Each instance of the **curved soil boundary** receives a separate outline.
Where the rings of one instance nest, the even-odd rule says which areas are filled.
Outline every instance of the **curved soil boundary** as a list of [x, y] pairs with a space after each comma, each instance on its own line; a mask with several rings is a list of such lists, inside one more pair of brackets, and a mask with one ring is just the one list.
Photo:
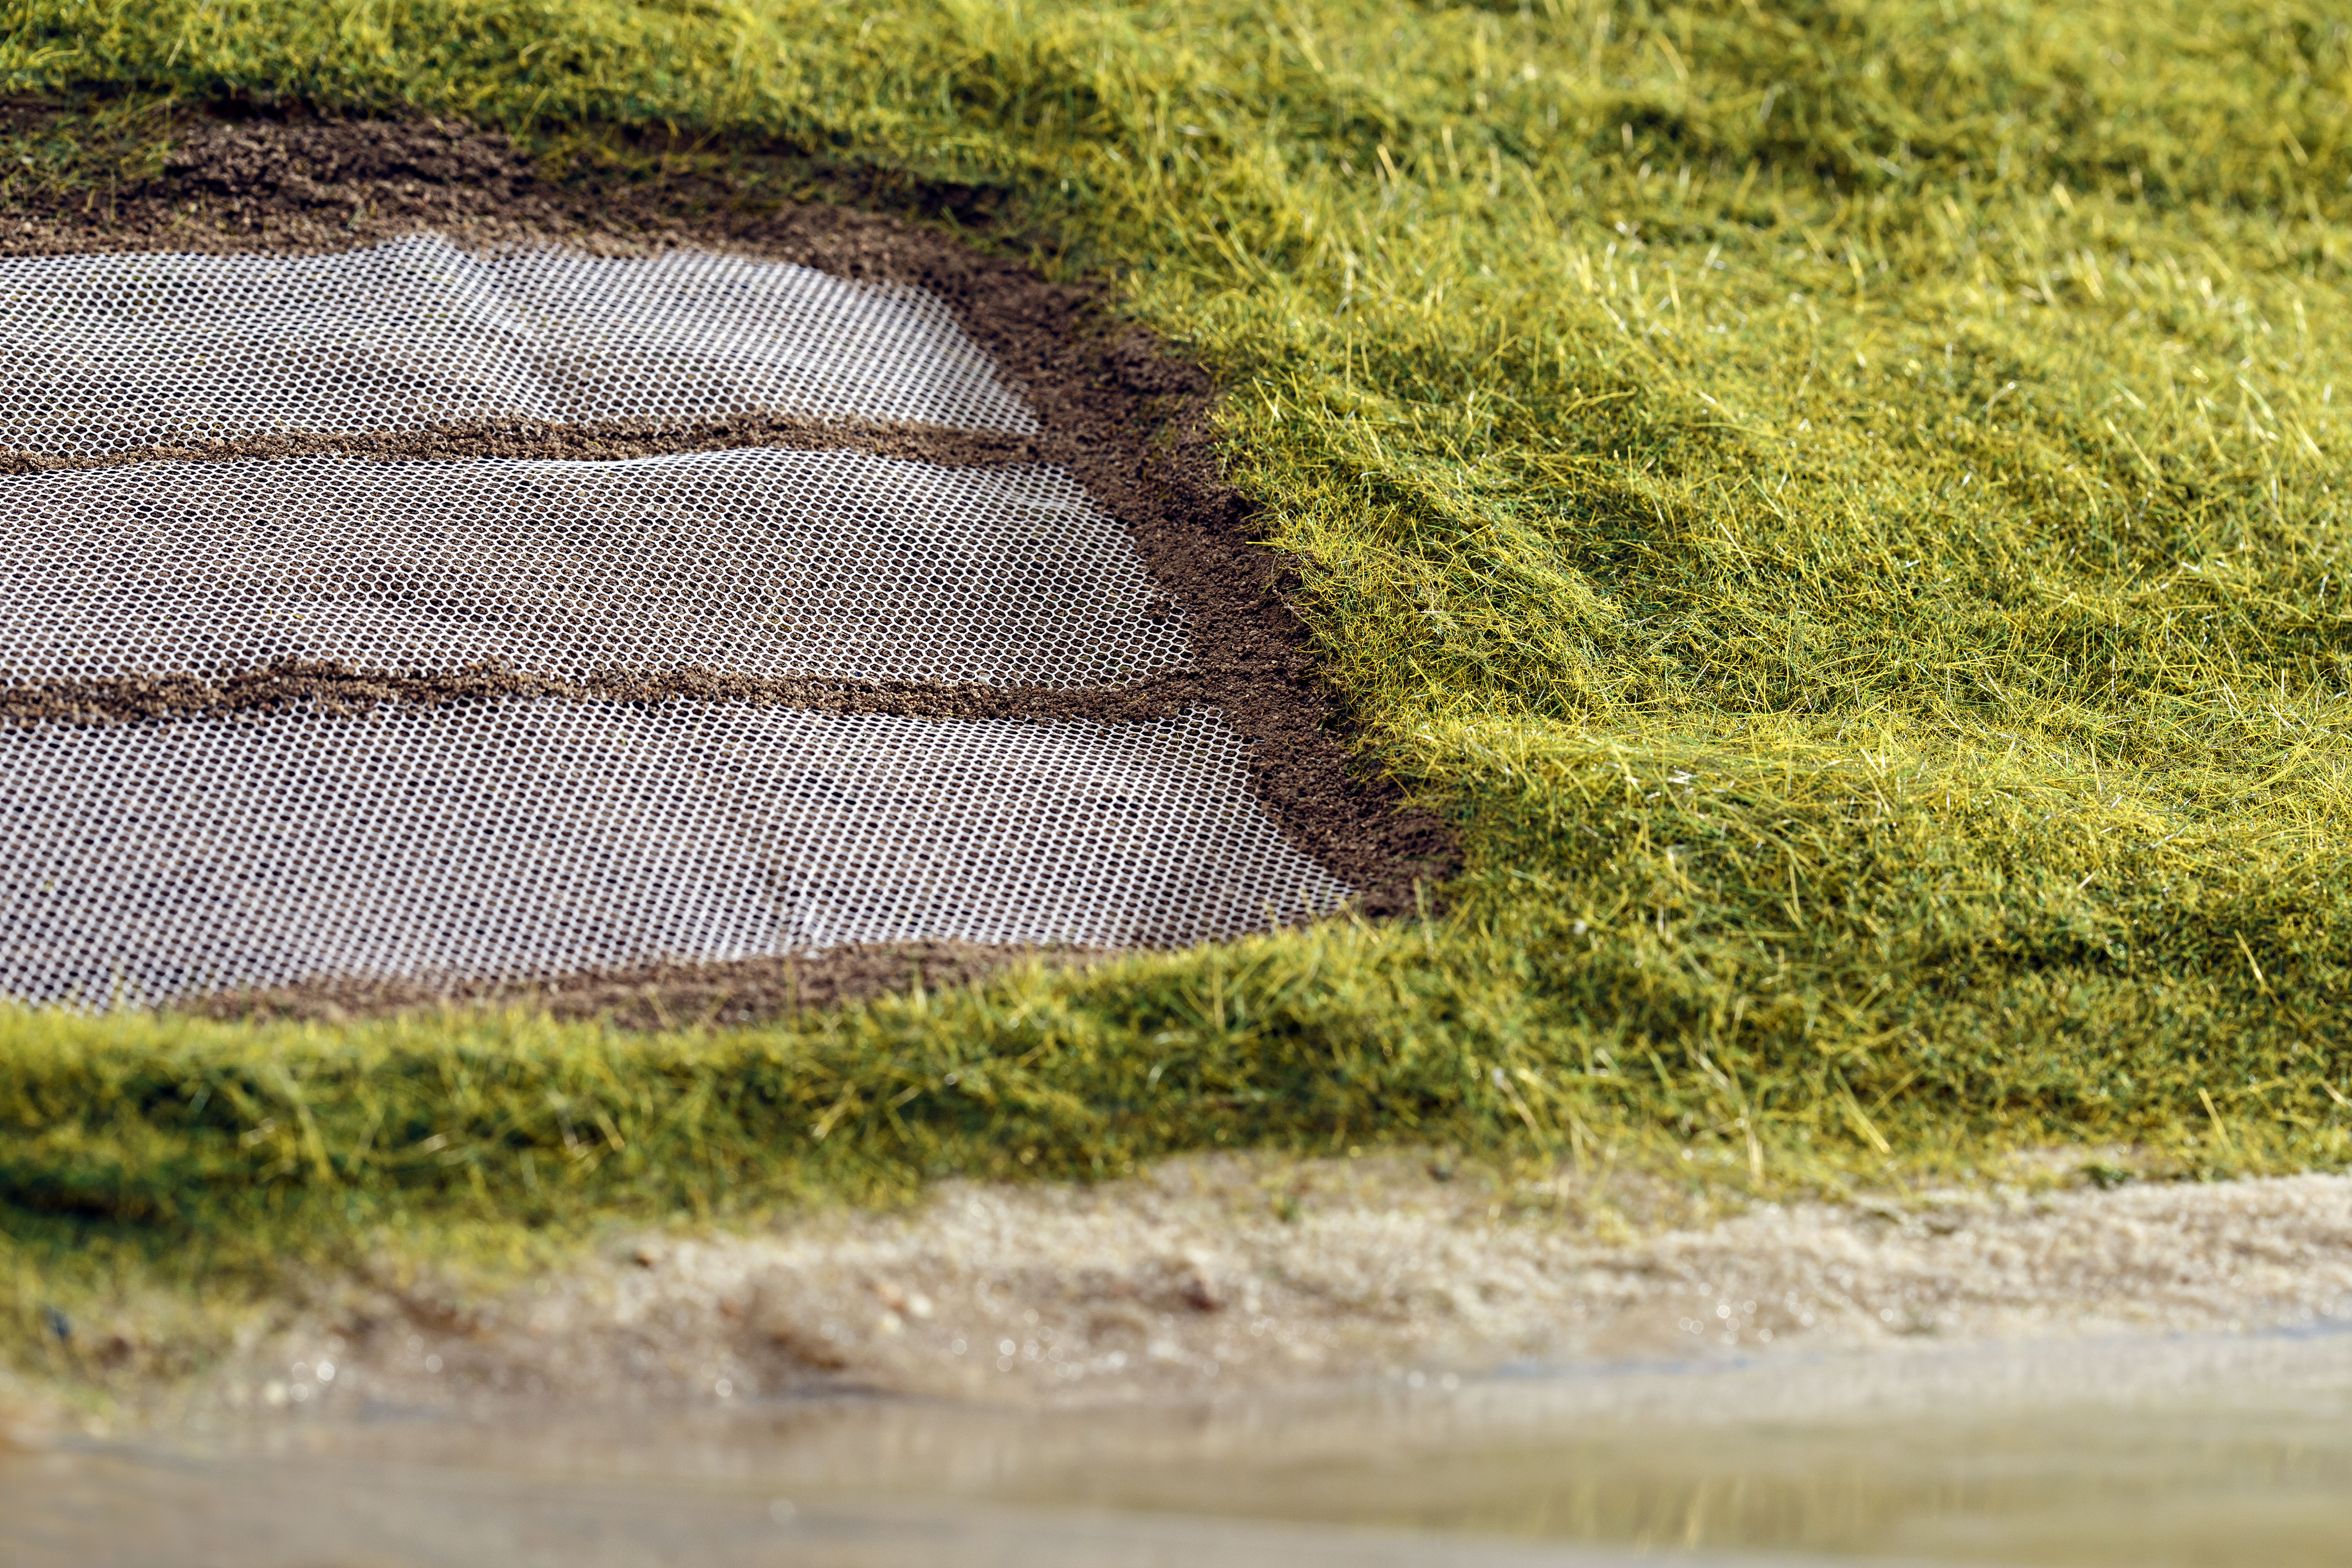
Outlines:
[[[215, 682], [179, 677], [0, 689], [0, 715], [23, 722], [151, 721], [180, 714], [315, 703], [346, 711], [384, 701], [453, 701], [527, 692], [637, 701], [685, 698], [952, 717], [1121, 720], [1213, 705], [1244, 741], [1259, 798], [1297, 846], [1359, 890], [1358, 908], [1373, 917], [1410, 914], [1459, 867], [1455, 837], [1436, 814], [1405, 807], [1399, 787], [1353, 753], [1351, 726], [1318, 672], [1308, 630], [1287, 599], [1298, 581], [1290, 562], [1255, 542], [1249, 506], [1223, 479], [1206, 420], [1216, 393], [1206, 375], [1112, 312], [1096, 291], [1047, 282], [1017, 263], [981, 254], [945, 233], [883, 215], [832, 205], [751, 204], [709, 178], [572, 188], [542, 182], [505, 138], [440, 121], [223, 120], [184, 114], [162, 175], [106, 197], [30, 198], [0, 216], [0, 254], [50, 254], [97, 250], [342, 251], [431, 226], [469, 248], [559, 242], [605, 254], [643, 254], [681, 245], [807, 266], [852, 279], [917, 284], [942, 298], [1040, 416], [1042, 432], [1026, 437], [769, 417], [562, 427], [517, 419], [375, 436], [278, 435], [92, 460], [0, 456], [15, 472], [138, 459], [287, 456], [328, 449], [394, 461], [463, 457], [610, 458], [757, 445], [844, 447], [957, 466], [1041, 461], [1068, 468], [1097, 503], [1122, 522], [1166, 595], [1189, 612], [1197, 669], [1116, 690], [1097, 692], [736, 678], [697, 669], [616, 674], [577, 688], [487, 665], [441, 677], [394, 676], [289, 661]], [[50, 110], [8, 109], [18, 121]]]

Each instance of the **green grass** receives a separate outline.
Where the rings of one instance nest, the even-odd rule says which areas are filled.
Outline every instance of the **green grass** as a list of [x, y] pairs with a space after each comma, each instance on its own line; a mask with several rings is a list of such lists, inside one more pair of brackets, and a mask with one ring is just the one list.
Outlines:
[[1048, 273], [1110, 278], [1119, 301], [1222, 378], [1226, 454], [1275, 542], [1300, 555], [1327, 663], [1390, 769], [1462, 823], [1469, 863], [1444, 916], [1423, 926], [1330, 929], [870, 1008], [747, 1035], [642, 1039], [509, 1018], [262, 1029], [26, 1014], [0, 1016], [0, 1280], [29, 1332], [39, 1295], [432, 1225], [573, 1230], [608, 1215], [741, 1212], [814, 1197], [895, 1194], [941, 1170], [1093, 1174], [1185, 1147], [1423, 1140], [1526, 1156], [1654, 1158], [1763, 1188], [1942, 1174], [2022, 1144], [2137, 1142], [2190, 1175], [2343, 1166], [2352, 1152], [2352, 844], [2343, 405], [2352, 395], [2352, 47], [2340, 6], [2164, 1], [1438, 5], [704, 4], [12, 0], [0, 56], [10, 91], [97, 95], [84, 118], [7, 149], [10, 189], [152, 158], [153, 103], [230, 95], [469, 116], [522, 137], [554, 172], [621, 177], [658, 155], [770, 182], [814, 161], [982, 184], [1002, 198], [987, 243], [1024, 247]]

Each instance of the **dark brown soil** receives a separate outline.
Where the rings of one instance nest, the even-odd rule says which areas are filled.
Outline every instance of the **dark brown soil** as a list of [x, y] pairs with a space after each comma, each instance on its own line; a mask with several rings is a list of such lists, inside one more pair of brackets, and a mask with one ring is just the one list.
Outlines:
[[951, 719], [1130, 722], [1246, 700], [1259, 671], [1196, 669], [1147, 678], [1127, 687], [1094, 689], [813, 678], [764, 678], [687, 667], [654, 672], [609, 671], [578, 682], [520, 671], [495, 660], [425, 674], [362, 671], [343, 663], [287, 659], [217, 680], [189, 675], [96, 678], [0, 686], [0, 721], [105, 725], [194, 715], [273, 712], [297, 708], [340, 716], [358, 716], [392, 703], [434, 706], [515, 697], [652, 703], [676, 700], [730, 702], [831, 712]]
[[95, 457], [71, 457], [0, 450], [0, 474], [94, 468], [152, 461], [194, 461], [298, 458], [329, 452], [387, 461], [505, 458], [610, 460], [763, 446], [822, 451], [848, 449], [947, 467], [990, 467], [1042, 462], [1037, 437], [918, 426], [769, 415], [740, 415], [678, 421], [625, 420], [583, 426], [510, 418], [455, 424], [421, 429], [340, 435], [271, 433], [182, 447], [132, 448]]
[[[20, 254], [113, 249], [322, 251], [345, 249], [431, 227], [474, 246], [555, 237], [627, 247], [635, 235], [588, 203], [544, 184], [505, 139], [440, 121], [244, 120], [190, 112], [177, 117], [161, 178], [116, 189], [18, 190], [9, 211], [0, 215], [0, 248]], [[0, 108], [11, 128], [38, 126], [58, 112], [39, 103], [16, 102]]]
[[180, 1005], [180, 1011], [214, 1019], [283, 1019], [327, 1021], [436, 1007], [521, 1007], [565, 1019], [602, 1018], [619, 1027], [644, 1030], [751, 1026], [809, 1009], [828, 1008], [919, 988], [936, 990], [965, 985], [1032, 958], [1060, 965], [1089, 963], [1108, 955], [1089, 950], [1026, 948], [949, 942], [836, 947], [813, 957], [770, 957], [698, 964], [659, 963], [570, 973], [559, 977], [502, 981], [320, 982], [288, 987], [217, 994]]
[[[805, 265], [851, 279], [918, 284], [943, 298], [1041, 416], [1038, 437], [1005, 437], [770, 418], [559, 428], [514, 421], [383, 437], [280, 436], [150, 456], [256, 456], [328, 448], [394, 460], [459, 456], [611, 458], [738, 446], [831, 444], [949, 463], [1047, 462], [1067, 467], [1097, 503], [1123, 521], [1166, 595], [1190, 611], [1198, 670], [1110, 692], [1066, 692], [891, 683], [754, 680], [697, 669], [617, 674], [575, 689], [490, 667], [434, 678], [386, 676], [331, 666], [280, 665], [226, 680], [113, 680], [0, 693], [0, 712], [28, 720], [105, 721], [310, 702], [347, 709], [382, 701], [456, 701], [525, 690], [637, 701], [682, 697], [885, 712], [1016, 718], [1133, 719], [1213, 704], [1243, 738], [1259, 795], [1296, 844], [1360, 890], [1359, 908], [1374, 917], [1412, 913], [1458, 866], [1457, 844], [1439, 816], [1406, 807], [1395, 784], [1353, 756], [1347, 720], [1318, 673], [1309, 632], [1287, 598], [1298, 581], [1288, 562], [1255, 542], [1249, 505], [1224, 481], [1206, 422], [1216, 392], [1207, 378], [1084, 289], [1055, 284], [929, 226], [835, 205], [749, 204], [708, 180], [573, 187], [546, 184], [503, 138], [438, 121], [226, 121], [188, 116], [162, 177], [94, 203], [79, 198], [0, 214], [0, 252], [103, 249], [338, 250], [434, 226], [457, 244], [479, 247], [554, 240], [614, 253], [686, 245]], [[18, 458], [19, 468], [68, 465]]]

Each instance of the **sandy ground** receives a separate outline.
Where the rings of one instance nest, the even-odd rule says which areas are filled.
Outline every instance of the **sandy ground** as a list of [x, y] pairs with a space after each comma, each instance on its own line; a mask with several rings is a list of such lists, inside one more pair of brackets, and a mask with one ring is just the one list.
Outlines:
[[[949, 1188], [915, 1213], [814, 1219], [755, 1237], [615, 1236], [597, 1256], [500, 1293], [346, 1279], [252, 1342], [149, 1427], [0, 1462], [0, 1559], [29, 1539], [32, 1564], [415, 1563], [966, 1563], [1623, 1562], [1605, 1544], [1835, 1552], [1838, 1560], [2334, 1563], [2344, 1538], [2352, 1332], [2230, 1332], [2317, 1322], [2352, 1308], [2352, 1178], [1936, 1195], [1889, 1205], [1755, 1209], [1709, 1224], [1675, 1189], [1541, 1192], [1391, 1159], [1330, 1163], [1196, 1158], [1118, 1188]], [[1478, 1376], [1499, 1363], [1533, 1359], [1556, 1374]], [[788, 1397], [829, 1389], [898, 1390], [911, 1397]]]
[[[1019, 1405], [1157, 1400], [1392, 1381], [1435, 1387], [1503, 1365], [1838, 1350], [2272, 1328], [2352, 1317], [2352, 1177], [2310, 1176], [2225, 1184], [1958, 1192], [1866, 1205], [1762, 1205], [1710, 1223], [1665, 1189], [1621, 1187], [1606, 1208], [1563, 1178], [1555, 1190], [1509, 1189], [1397, 1157], [1322, 1163], [1214, 1157], [1173, 1161], [1144, 1179], [1097, 1188], [951, 1185], [902, 1215], [826, 1215], [760, 1234], [625, 1237], [572, 1268], [498, 1292], [390, 1278], [335, 1282], [172, 1403], [181, 1413], [332, 1413], [733, 1403], [847, 1388]], [[20, 1392], [18, 1427], [37, 1423]]]

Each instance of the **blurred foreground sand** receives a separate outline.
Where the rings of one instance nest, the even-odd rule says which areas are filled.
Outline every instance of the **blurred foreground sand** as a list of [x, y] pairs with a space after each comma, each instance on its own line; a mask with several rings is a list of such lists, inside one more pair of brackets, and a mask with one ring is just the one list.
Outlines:
[[499, 1293], [387, 1278], [332, 1285], [205, 1381], [197, 1406], [254, 1411], [731, 1402], [842, 1388], [1014, 1404], [1177, 1398], [1385, 1379], [1436, 1384], [1504, 1364], [1861, 1349], [1873, 1345], [2268, 1328], [2352, 1316], [2352, 1177], [2307, 1176], [2224, 1184], [1957, 1192], [1881, 1205], [1760, 1205], [1710, 1224], [1667, 1190], [1623, 1189], [1601, 1209], [1572, 1190], [1505, 1189], [1401, 1157], [1331, 1162], [1214, 1157], [1174, 1161], [1139, 1180], [1095, 1188], [950, 1184], [901, 1215], [823, 1215], [758, 1234], [625, 1237], [573, 1268]]

